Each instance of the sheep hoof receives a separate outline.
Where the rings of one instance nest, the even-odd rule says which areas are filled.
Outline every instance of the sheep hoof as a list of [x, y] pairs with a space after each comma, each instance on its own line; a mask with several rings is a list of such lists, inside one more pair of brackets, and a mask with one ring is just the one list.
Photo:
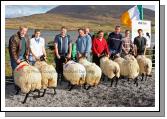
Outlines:
[[44, 96], [46, 92], [46, 89], [44, 89], [44, 91], [42, 95], [41, 96], [41, 97], [45, 97]]
[[57, 93], [55, 88], [54, 87], [54, 91], [53, 95], [56, 95]]
[[68, 90], [69, 91], [71, 91], [73, 89], [74, 85], [70, 84], [70, 86]]
[[89, 90], [91, 88], [90, 84], [86, 89], [87, 90]]
[[148, 74], [148, 77], [152, 77], [151, 73], [149, 76]]
[[22, 103], [22, 104], [26, 103], [26, 101], [28, 97], [31, 92], [30, 90], [26, 95], [23, 102]]

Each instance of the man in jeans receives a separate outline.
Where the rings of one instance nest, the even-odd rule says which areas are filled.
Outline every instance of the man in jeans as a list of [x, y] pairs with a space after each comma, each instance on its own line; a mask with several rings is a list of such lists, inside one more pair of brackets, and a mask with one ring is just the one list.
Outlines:
[[13, 72], [14, 70], [17, 66], [18, 65], [20, 64], [22, 60], [28, 60], [29, 48], [29, 39], [27, 35], [26, 36], [28, 29], [26, 26], [20, 26], [19, 31], [15, 34], [10, 37], [9, 42], [9, 46], [8, 46], [10, 57], [11, 64], [12, 70], [12, 75], [13, 77]]
[[146, 49], [145, 50], [146, 46], [146, 41], [147, 41], [145, 37], [143, 37], [143, 30], [142, 29], [138, 29], [138, 34], [140, 35], [134, 38], [134, 43], [136, 50], [137, 53], [134, 54], [140, 55], [144, 55], [144, 53]]
[[71, 53], [72, 47], [70, 37], [71, 36], [67, 35], [67, 29], [64, 27], [61, 28], [61, 33], [57, 35], [56, 36], [54, 40], [54, 44], [55, 50], [54, 49], [55, 53], [55, 56], [56, 70], [58, 74], [58, 79], [62, 79], [63, 77], [63, 67], [64, 59], [66, 58], [70, 59], [71, 57]]
[[78, 59], [84, 56], [85, 57], [90, 61], [91, 61], [90, 54], [91, 53], [92, 41], [90, 36], [85, 34], [84, 29], [78, 29], [79, 34], [78, 38], [76, 42], [77, 50], [77, 57]]
[[114, 56], [119, 57], [122, 49], [122, 34], [120, 34], [121, 28], [120, 26], [116, 26], [115, 28], [115, 32], [110, 33], [108, 37], [108, 43], [111, 57], [112, 58], [116, 57]]

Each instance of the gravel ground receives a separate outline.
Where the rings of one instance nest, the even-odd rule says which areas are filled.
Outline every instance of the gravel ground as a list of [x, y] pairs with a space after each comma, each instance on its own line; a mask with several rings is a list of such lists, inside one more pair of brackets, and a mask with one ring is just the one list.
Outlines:
[[[130, 80], [129, 82], [125, 79], [120, 79], [116, 88], [113, 84], [113, 87], [110, 87], [110, 81], [105, 80], [95, 87], [92, 87], [88, 90], [83, 89], [80, 87], [75, 87], [70, 91], [68, 91], [67, 87], [68, 83], [66, 82], [62, 82], [62, 84], [57, 86], [57, 93], [54, 97], [53, 94], [53, 89], [47, 89], [45, 96], [40, 98], [35, 99], [34, 100], [33, 95], [37, 95], [37, 92], [33, 92], [28, 98], [26, 103], [24, 104], [21, 103], [26, 95], [21, 93], [19, 95], [15, 95], [15, 91], [14, 86], [13, 84], [6, 84], [6, 97], [5, 101], [6, 103], [6, 107], [154, 107], [155, 105], [155, 83], [154, 70], [153, 73], [153, 77], [149, 78], [145, 81], [143, 81], [139, 80], [139, 84], [137, 88], [134, 82]], [[42, 94], [43, 90], [41, 90]]]

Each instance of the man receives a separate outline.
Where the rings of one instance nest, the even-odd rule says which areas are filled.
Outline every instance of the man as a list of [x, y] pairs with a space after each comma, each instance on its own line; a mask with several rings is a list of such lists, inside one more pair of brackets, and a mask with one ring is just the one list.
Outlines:
[[84, 56], [85, 57], [90, 61], [91, 61], [90, 55], [92, 43], [91, 37], [90, 36], [85, 34], [84, 31], [84, 29], [78, 29], [79, 34], [78, 38], [76, 42], [77, 48], [77, 57], [78, 59]]
[[87, 26], [85, 29], [85, 34], [90, 36], [92, 39], [92, 36], [90, 32], [90, 30]]
[[93, 39], [92, 47], [93, 57], [93, 62], [95, 62], [99, 67], [100, 65], [100, 57], [103, 53], [107, 54], [108, 57], [109, 55], [109, 51], [108, 46], [106, 40], [105, 38], [104, 40], [104, 32], [103, 31], [99, 31], [98, 33], [98, 37]]
[[133, 55], [134, 54], [133, 51], [134, 46], [131, 40], [130, 35], [130, 31], [129, 30], [125, 30], [125, 36], [122, 40], [122, 51], [121, 56], [124, 57], [124, 56], [129, 54], [131, 51]]
[[31, 65], [34, 65], [37, 60], [40, 60], [40, 58], [43, 54], [44, 55], [46, 59], [47, 55], [46, 57], [45, 45], [45, 41], [44, 38], [40, 37], [41, 33], [39, 29], [36, 29], [34, 33], [34, 37], [30, 39], [30, 48], [31, 54], [30, 52], [29, 60]]
[[28, 60], [29, 46], [29, 39], [27, 35], [28, 28], [25, 26], [20, 26], [19, 31], [15, 34], [10, 37], [9, 42], [9, 46], [8, 46], [10, 57], [11, 64], [12, 70], [12, 75], [13, 77], [13, 72], [14, 70], [17, 66], [18, 65], [20, 64], [22, 60]]
[[139, 55], [144, 55], [145, 54], [146, 46], [146, 41], [147, 41], [145, 37], [143, 37], [143, 30], [142, 29], [138, 29], [138, 32], [139, 36], [135, 37], [134, 40], [134, 44], [136, 48], [136, 54]]
[[55, 54], [56, 72], [57, 70], [58, 74], [58, 79], [62, 79], [63, 75], [63, 64], [65, 60], [63, 59], [67, 58], [70, 59], [71, 57], [71, 53], [72, 47], [70, 37], [71, 36], [67, 35], [67, 31], [66, 27], [62, 27], [61, 29], [61, 33], [57, 35], [56, 36], [54, 40]]
[[112, 58], [116, 57], [114, 56], [119, 57], [122, 49], [122, 39], [121, 41], [122, 37], [122, 34], [120, 34], [121, 28], [120, 26], [116, 26], [115, 28], [115, 32], [110, 33], [108, 37], [109, 51], [110, 49], [111, 58]]

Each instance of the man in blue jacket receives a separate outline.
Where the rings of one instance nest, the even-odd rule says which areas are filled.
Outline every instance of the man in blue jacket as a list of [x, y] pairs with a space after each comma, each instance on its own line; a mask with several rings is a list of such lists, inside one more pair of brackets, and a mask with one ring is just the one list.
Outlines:
[[108, 43], [111, 56], [111, 58], [112, 58], [116, 57], [114, 56], [119, 57], [122, 49], [122, 34], [120, 34], [121, 28], [120, 26], [116, 26], [115, 28], [115, 32], [110, 33], [108, 37]]
[[76, 42], [77, 48], [77, 55], [78, 59], [81, 57], [85, 56], [89, 61], [91, 61], [90, 54], [91, 53], [92, 41], [90, 36], [85, 34], [84, 31], [84, 29], [78, 29], [79, 34], [78, 38]]

